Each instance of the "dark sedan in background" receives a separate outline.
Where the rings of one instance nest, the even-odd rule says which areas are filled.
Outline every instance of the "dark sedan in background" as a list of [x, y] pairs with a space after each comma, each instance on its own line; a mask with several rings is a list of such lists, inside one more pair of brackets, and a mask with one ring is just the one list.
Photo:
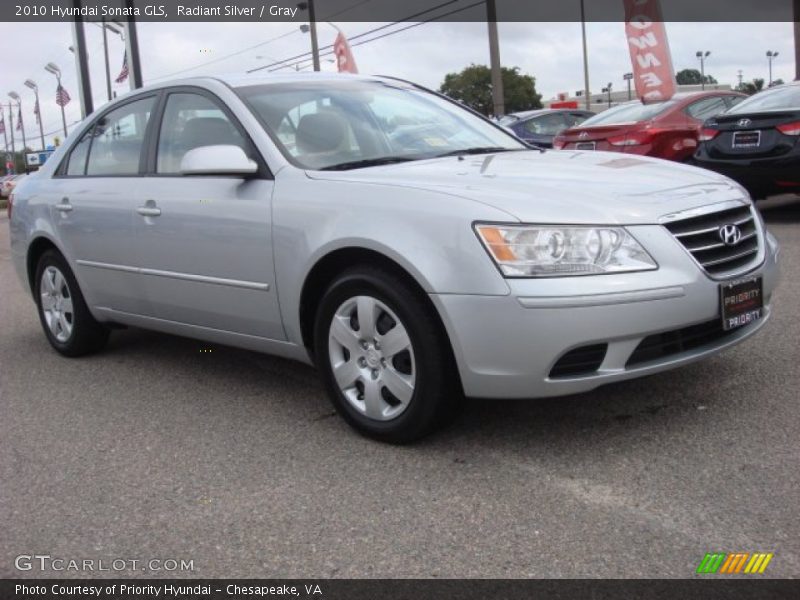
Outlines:
[[547, 148], [552, 148], [554, 137], [561, 131], [578, 125], [595, 114], [589, 111], [574, 109], [543, 109], [516, 113], [506, 115], [499, 120], [499, 124], [509, 129], [518, 137], [528, 143]]
[[746, 188], [754, 198], [763, 198], [769, 195], [787, 192], [800, 192], [800, 81], [766, 90], [744, 101], [726, 113], [707, 120], [700, 134], [700, 145], [695, 155], [695, 161], [699, 166], [719, 172], [733, 178]]
[[554, 147], [558, 149], [597, 150], [622, 152], [649, 156], [682, 162], [691, 160], [698, 144], [698, 134], [705, 120], [726, 110], [746, 98], [744, 94], [728, 91], [707, 91], [701, 92], [678, 93], [669, 100], [662, 102], [643, 104], [638, 100], [613, 107], [584, 122], [580, 126], [564, 131], [555, 138]]

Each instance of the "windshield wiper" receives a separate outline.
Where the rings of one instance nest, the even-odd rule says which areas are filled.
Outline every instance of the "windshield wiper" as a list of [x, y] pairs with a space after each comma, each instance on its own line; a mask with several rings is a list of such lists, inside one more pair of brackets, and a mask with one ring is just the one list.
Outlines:
[[326, 171], [346, 170], [353, 169], [384, 165], [411, 161], [416, 159], [405, 156], [387, 156], [383, 157], [357, 160], [345, 162], [323, 167], [319, 170]]
[[435, 158], [463, 155], [469, 155], [482, 154], [513, 151], [518, 150], [522, 150], [522, 148], [518, 149], [495, 146], [487, 146], [483, 147], [472, 147], [455, 150], [435, 155]]

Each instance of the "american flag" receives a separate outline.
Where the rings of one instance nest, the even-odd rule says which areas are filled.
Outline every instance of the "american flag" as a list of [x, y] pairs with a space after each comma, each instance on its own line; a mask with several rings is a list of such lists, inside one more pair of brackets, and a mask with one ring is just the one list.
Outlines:
[[67, 105], [71, 100], [70, 95], [64, 87], [59, 84], [56, 95], [56, 103], [62, 107]]
[[23, 118], [21, 110], [21, 105], [18, 112], [18, 119], [17, 123], [16, 128], [17, 131], [21, 131], [23, 126]]
[[125, 54], [123, 60], [122, 68], [118, 76], [115, 80], [116, 83], [123, 83], [127, 79], [129, 74], [129, 70], [127, 60], [127, 54]]
[[38, 97], [35, 102], [34, 109], [33, 111], [35, 115], [37, 125], [38, 124], [40, 123], [40, 115]]

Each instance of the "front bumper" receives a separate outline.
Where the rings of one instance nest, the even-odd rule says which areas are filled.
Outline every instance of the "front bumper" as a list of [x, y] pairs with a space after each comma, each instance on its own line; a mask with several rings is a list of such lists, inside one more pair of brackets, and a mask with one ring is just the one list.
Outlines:
[[[441, 314], [453, 347], [466, 396], [488, 398], [530, 398], [558, 396], [588, 391], [604, 384], [647, 375], [693, 362], [743, 341], [765, 325], [771, 313], [771, 300], [778, 276], [778, 244], [770, 234], [765, 235], [766, 249], [764, 261], [756, 268], [736, 278], [759, 276], [763, 278], [764, 310], [762, 319], [708, 343], [646, 362], [626, 366], [634, 351], [646, 337], [720, 319], [719, 282], [706, 275], [676, 241], [660, 226], [629, 227], [635, 238], [647, 241], [659, 265], [659, 270], [640, 273], [545, 279], [509, 279], [510, 295], [501, 296], [431, 294], [432, 300]], [[559, 358], [571, 350], [595, 344], [608, 344], [604, 360], [592, 374], [570, 377], [551, 377], [550, 373]]]

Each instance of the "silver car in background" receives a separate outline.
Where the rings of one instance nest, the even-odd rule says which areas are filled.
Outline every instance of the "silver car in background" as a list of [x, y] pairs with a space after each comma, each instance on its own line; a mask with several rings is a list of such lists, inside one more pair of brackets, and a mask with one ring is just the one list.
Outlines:
[[20, 278], [33, 294], [47, 340], [62, 355], [79, 356], [101, 349], [114, 325], [136, 326], [277, 355], [317, 365], [337, 411], [357, 430], [376, 439], [401, 443], [418, 438], [449, 419], [462, 397], [525, 398], [565, 395], [679, 366], [716, 353], [751, 336], [768, 321], [777, 274], [778, 247], [743, 188], [721, 175], [659, 160], [595, 152], [531, 150], [499, 127], [446, 98], [409, 83], [388, 78], [315, 74], [256, 79], [186, 79], [137, 90], [92, 114], [37, 174], [14, 191], [10, 220], [13, 260]]

